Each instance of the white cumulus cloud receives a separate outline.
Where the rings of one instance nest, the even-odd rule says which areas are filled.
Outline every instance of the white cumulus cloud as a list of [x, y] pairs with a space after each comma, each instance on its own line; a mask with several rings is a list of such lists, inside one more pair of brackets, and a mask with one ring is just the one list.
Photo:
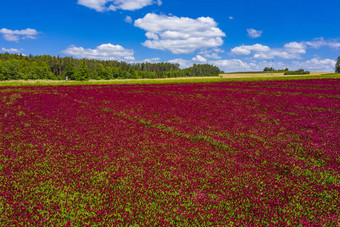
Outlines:
[[308, 48], [318, 49], [322, 47], [328, 47], [334, 49], [340, 48], [340, 42], [336, 40], [324, 40], [324, 38], [318, 38], [311, 41], [296, 42], [292, 42], [286, 43], [283, 47], [279, 48], [271, 48], [267, 46], [261, 44], [247, 45], [238, 46], [231, 49], [231, 54], [236, 55], [251, 55], [255, 59], [272, 59], [276, 58], [287, 59], [301, 59], [301, 55], [306, 54]]
[[161, 5], [163, 3], [159, 0], [155, 1], [156, 0], [78, 0], [78, 4], [95, 10], [99, 12], [110, 11], [116, 11], [117, 9], [126, 10], [132, 11], [144, 8], [145, 7], [150, 5], [155, 4]]
[[110, 43], [106, 44], [103, 44], [99, 46], [98, 46], [94, 49], [86, 49], [82, 47], [71, 46], [65, 50], [64, 49], [63, 53], [80, 58], [97, 59], [106, 60], [131, 61], [135, 60], [134, 55], [134, 51], [129, 49], [125, 49], [125, 48], [119, 45], [114, 45]]
[[4, 39], [8, 41], [14, 41], [16, 42], [20, 40], [21, 39], [35, 39], [39, 32], [37, 30], [29, 28], [22, 30], [11, 30], [6, 28], [2, 28], [1, 30], [0, 28], [0, 34], [2, 34]]
[[334, 72], [335, 68], [336, 61], [331, 59], [322, 59], [315, 58], [305, 61], [296, 61], [292, 62], [292, 68], [293, 68], [297, 69], [302, 68], [306, 70], [312, 71], [327, 72]]
[[210, 61], [209, 63], [218, 67], [223, 71], [226, 72], [232, 72], [245, 71], [249, 71], [258, 70], [258, 65], [257, 65], [254, 63], [248, 63], [243, 61], [239, 59], [222, 59], [224, 60]]
[[194, 64], [191, 61], [180, 58], [176, 58], [178, 59], [173, 59], [168, 61], [169, 63], [178, 64], [180, 65], [180, 68], [183, 68], [181, 69], [190, 67]]
[[250, 28], [251, 29], [247, 29], [248, 35], [249, 37], [253, 38], [257, 38], [261, 36], [263, 32], [264, 31], [260, 31]]
[[169, 16], [163, 15], [159, 15], [152, 13], [146, 14], [146, 16], [135, 21], [134, 25], [146, 31], [146, 36], [148, 39], [142, 44], [148, 48], [169, 51], [175, 54], [184, 54], [191, 53], [199, 49], [201, 50], [218, 47], [222, 45], [224, 40], [221, 38], [227, 36], [217, 27], [217, 23], [211, 17], [202, 17], [195, 19], [184, 17]]
[[306, 53], [306, 48], [307, 48], [305, 44], [296, 42], [292, 42], [288, 43], [284, 45], [284, 49], [288, 51], [289, 53], [304, 54]]
[[276, 57], [284, 59], [297, 59], [301, 58], [300, 54], [305, 54], [306, 52], [306, 45], [305, 45], [301, 43], [294, 42], [289, 43], [285, 44], [283, 48], [270, 48], [269, 46], [261, 45], [263, 44], [245, 45], [239, 46], [231, 49], [231, 53], [235, 55], [249, 55], [253, 54], [253, 58], [258, 59], [272, 59]]
[[231, 50], [232, 53], [238, 55], [249, 55], [253, 52], [268, 52], [270, 51], [270, 47], [263, 45], [259, 44], [256, 44], [252, 45], [244, 45], [236, 47], [232, 49]]
[[197, 56], [191, 59], [195, 62], [204, 63], [208, 62], [206, 61], [208, 60], [200, 55], [195, 55]]

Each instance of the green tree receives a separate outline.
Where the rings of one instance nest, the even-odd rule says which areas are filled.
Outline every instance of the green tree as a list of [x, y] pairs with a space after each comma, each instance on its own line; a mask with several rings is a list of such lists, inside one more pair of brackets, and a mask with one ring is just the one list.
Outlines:
[[86, 62], [87, 61], [83, 60], [76, 72], [75, 75], [75, 79], [81, 81], [89, 80], [90, 75], [89, 74], [89, 70], [86, 64]]
[[76, 79], [75, 77], [76, 69], [75, 67], [71, 65], [67, 65], [65, 70], [63, 74], [63, 79], [69, 78], [67, 79], [71, 80], [75, 80]]
[[263, 71], [266, 72], [270, 71], [274, 71], [275, 70], [271, 67], [265, 67]]
[[130, 78], [135, 79], [137, 79], [137, 73], [135, 69], [134, 68], [130, 68], [129, 73], [130, 74]]
[[9, 59], [6, 63], [6, 67], [8, 71], [7, 80], [15, 80], [22, 79], [22, 74], [20, 73], [21, 65], [21, 60], [17, 60], [16, 58], [11, 58], [13, 59]]
[[99, 63], [96, 69], [97, 73], [98, 73], [98, 77], [101, 79], [107, 79], [105, 80], [109, 79], [109, 75], [107, 71], [103, 65], [104, 64]]
[[336, 66], [335, 67], [335, 71], [336, 73], [340, 73], [340, 55], [337, 59]]
[[8, 70], [3, 62], [4, 61], [0, 61], [0, 80], [8, 80], [9, 76], [9, 74]]

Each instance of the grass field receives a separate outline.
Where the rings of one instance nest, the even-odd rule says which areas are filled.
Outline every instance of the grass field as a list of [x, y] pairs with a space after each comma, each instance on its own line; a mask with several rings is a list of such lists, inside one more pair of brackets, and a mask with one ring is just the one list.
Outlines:
[[330, 73], [312, 73], [311, 75], [295, 76], [287, 76], [281, 75], [282, 73], [269, 74], [259, 73], [251, 74], [253, 73], [246, 73], [242, 74], [222, 74], [218, 77], [194, 77], [176, 78], [154, 79], [131, 79], [103, 80], [77, 81], [70, 81], [48, 80], [22, 80], [0, 81], [0, 87], [9, 86], [40, 86], [51, 85], [55, 86], [60, 85], [93, 85], [116, 84], [156, 84], [179, 83], [197, 83], [218, 82], [241, 81], [253, 81], [288, 80], [311, 79], [319, 79], [336, 78], [340, 78], [340, 74]]
[[340, 108], [339, 79], [324, 79], [257, 81], [232, 81], [220, 83], [188, 83], [172, 84], [92, 85], [89, 81], [80, 86], [68, 86], [0, 87], [0, 226], [340, 226], [340, 129]]

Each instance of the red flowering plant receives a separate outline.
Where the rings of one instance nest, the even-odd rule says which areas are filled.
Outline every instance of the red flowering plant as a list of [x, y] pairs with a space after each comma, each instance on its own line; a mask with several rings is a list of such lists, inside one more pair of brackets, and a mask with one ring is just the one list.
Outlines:
[[340, 180], [339, 79], [320, 79], [314, 80], [251, 82], [204, 83], [190, 84], [58, 86], [22, 87], [0, 87], [1, 100], [0, 107], [1, 148], [0, 157], [0, 222], [2, 226], [87, 225], [151, 225], [172, 226], [185, 225], [242, 226], [273, 225], [335, 226], [340, 224]]

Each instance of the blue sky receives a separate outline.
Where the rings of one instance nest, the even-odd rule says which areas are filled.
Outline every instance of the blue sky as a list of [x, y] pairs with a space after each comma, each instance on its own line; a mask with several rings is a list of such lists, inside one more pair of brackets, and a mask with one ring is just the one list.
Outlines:
[[295, 69], [302, 68], [312, 71], [334, 71], [335, 60], [340, 54], [340, 0], [292, 0], [278, 1], [262, 0], [258, 1], [244, 0], [214, 0], [204, 1], [182, 0], [63, 0], [56, 1], [28, 0], [2, 1], [2, 10], [0, 16], [0, 52], [6, 52], [38, 55], [42, 54], [116, 60], [130, 62], [167, 62], [180, 63], [181, 67], [187, 67], [193, 64], [212, 64], [227, 72], [261, 70], [267, 66]]

